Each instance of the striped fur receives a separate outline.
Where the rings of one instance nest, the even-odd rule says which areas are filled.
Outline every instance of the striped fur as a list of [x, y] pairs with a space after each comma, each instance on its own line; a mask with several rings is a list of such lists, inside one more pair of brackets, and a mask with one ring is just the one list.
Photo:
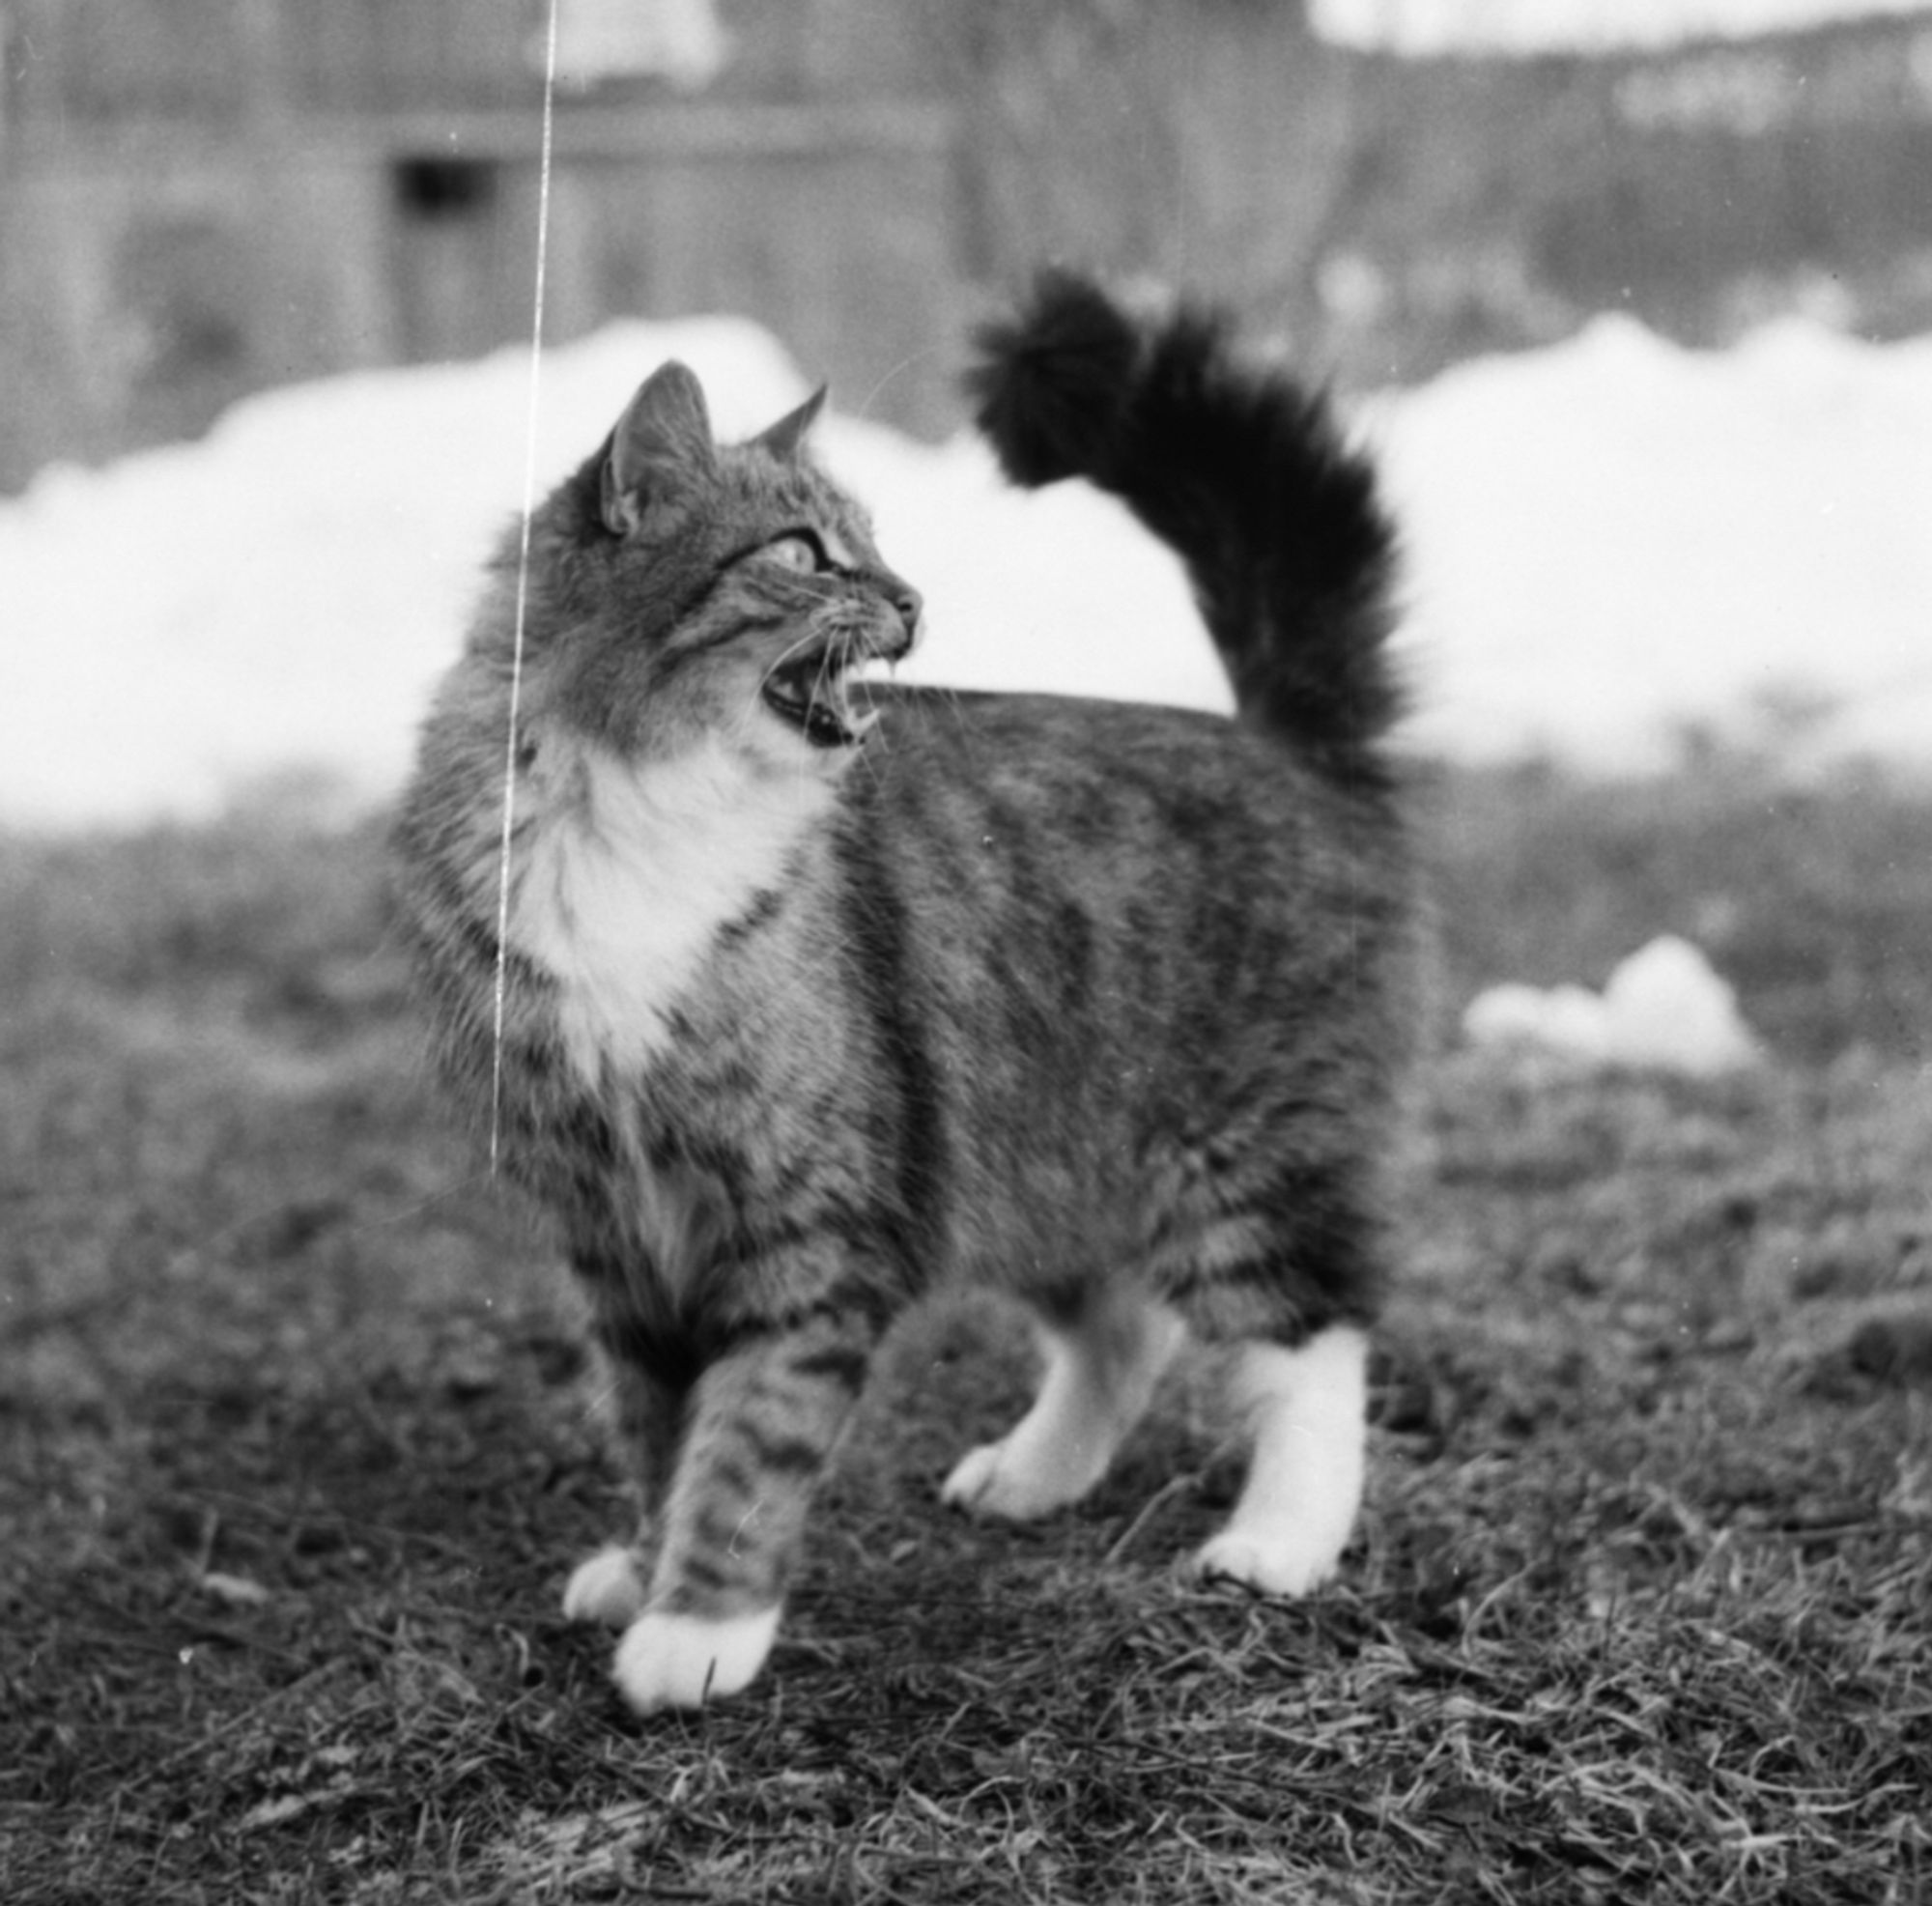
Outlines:
[[[865, 515], [804, 453], [810, 405], [747, 445], [716, 445], [695, 379], [673, 365], [647, 382], [609, 441], [536, 517], [512, 851], [500, 1138], [507, 1170], [551, 1209], [583, 1289], [643, 1513], [636, 1540], [572, 1578], [568, 1612], [624, 1627], [617, 1680], [640, 1711], [735, 1692], [761, 1667], [801, 1545], [809, 1503], [892, 1318], [937, 1284], [976, 1279], [1033, 1308], [1049, 1353], [1042, 1397], [1012, 1436], [964, 1458], [945, 1493], [980, 1514], [1042, 1515], [1096, 1481], [1186, 1328], [1237, 1347], [1237, 1388], [1256, 1445], [1253, 1486], [1202, 1566], [1295, 1593], [1333, 1571], [1360, 1490], [1360, 1352], [1382, 1288], [1378, 1173], [1409, 1022], [1410, 881], [1384, 733], [1397, 706], [1384, 657], [1392, 542], [1366, 469], [1298, 385], [1245, 366], [1218, 323], [1189, 313], [1133, 317], [1085, 281], [1054, 276], [980, 345], [980, 422], [1019, 481], [1083, 474], [1119, 494], [1187, 560], [1237, 695], [1238, 720], [1122, 704], [902, 690], [855, 680], [855, 666], [904, 651], [919, 601], [878, 556]], [[507, 552], [463, 655], [437, 697], [397, 833], [400, 903], [453, 1095], [480, 1124], [490, 1108], [498, 830], [512, 630]]]

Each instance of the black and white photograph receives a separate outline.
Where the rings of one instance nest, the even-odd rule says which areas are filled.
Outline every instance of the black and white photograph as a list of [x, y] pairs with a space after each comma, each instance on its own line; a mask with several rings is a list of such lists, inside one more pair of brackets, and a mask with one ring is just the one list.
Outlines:
[[38, 1906], [1917, 1906], [1932, 1901], [1932, 0], [0, 0], [0, 1901]]

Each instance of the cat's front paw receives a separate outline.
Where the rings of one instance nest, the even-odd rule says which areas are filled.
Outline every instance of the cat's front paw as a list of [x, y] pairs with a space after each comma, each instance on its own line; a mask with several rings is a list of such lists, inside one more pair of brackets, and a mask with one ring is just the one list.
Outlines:
[[564, 1592], [563, 1612], [568, 1620], [597, 1623], [621, 1630], [633, 1623], [643, 1609], [647, 1594], [631, 1549], [612, 1544], [588, 1558], [574, 1571]]
[[1206, 1543], [1193, 1558], [1192, 1567], [1199, 1576], [1235, 1581], [1268, 1595], [1293, 1598], [1306, 1595], [1332, 1579], [1337, 1572], [1341, 1552], [1333, 1544], [1291, 1536], [1264, 1536], [1231, 1528]]
[[779, 1627], [781, 1610], [777, 1607], [721, 1620], [658, 1612], [643, 1614], [630, 1624], [617, 1650], [613, 1675], [625, 1699], [638, 1714], [645, 1715], [668, 1708], [691, 1709], [742, 1691], [755, 1677], [767, 1658]]
[[978, 1516], [1016, 1522], [1035, 1521], [1074, 1500], [1081, 1492], [1069, 1484], [1069, 1479], [1029, 1464], [1011, 1448], [1012, 1437], [973, 1448], [954, 1467], [940, 1489], [942, 1502]]

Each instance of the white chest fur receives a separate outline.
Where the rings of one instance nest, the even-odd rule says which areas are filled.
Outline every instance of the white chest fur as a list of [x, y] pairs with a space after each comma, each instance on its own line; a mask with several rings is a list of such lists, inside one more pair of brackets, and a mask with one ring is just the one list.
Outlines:
[[693, 982], [719, 928], [743, 914], [758, 893], [779, 883], [807, 836], [831, 804], [832, 788], [816, 779], [775, 777], [716, 742], [706, 742], [669, 762], [634, 766], [607, 754], [586, 752], [564, 798], [539, 796], [528, 844], [520, 857], [512, 907], [512, 941], [557, 979], [562, 1036], [569, 1058], [586, 1082], [596, 1086], [608, 1065], [622, 1073], [641, 1070], [668, 1040], [671, 1010]]

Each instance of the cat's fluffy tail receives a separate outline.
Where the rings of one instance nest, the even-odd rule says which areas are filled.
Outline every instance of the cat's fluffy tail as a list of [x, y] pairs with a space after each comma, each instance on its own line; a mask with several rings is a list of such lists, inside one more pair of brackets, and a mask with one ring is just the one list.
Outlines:
[[1402, 709], [1389, 654], [1396, 540], [1367, 460], [1346, 443], [1324, 399], [1278, 370], [1258, 367], [1234, 352], [1223, 317], [1187, 306], [1138, 316], [1088, 279], [1058, 270], [1042, 273], [1017, 314], [978, 331], [979, 360], [967, 376], [979, 424], [1012, 480], [1032, 488], [1076, 474], [1118, 496], [1186, 562], [1206, 622], [1233, 683], [1240, 719], [1293, 746], [1320, 768], [1352, 782], [1385, 775], [1377, 747]]

